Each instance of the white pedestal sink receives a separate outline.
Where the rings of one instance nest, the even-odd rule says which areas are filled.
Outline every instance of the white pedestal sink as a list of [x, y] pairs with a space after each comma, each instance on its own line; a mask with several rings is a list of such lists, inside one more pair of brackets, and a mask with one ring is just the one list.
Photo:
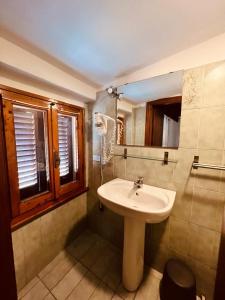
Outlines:
[[125, 288], [130, 291], [135, 291], [138, 287], [143, 278], [144, 256], [145, 224], [146, 223], [159, 223], [166, 219], [169, 215], [172, 209], [174, 203], [176, 192], [147, 185], [144, 184], [141, 188], [134, 187], [134, 182], [117, 178], [99, 187], [97, 192], [103, 204], [114, 212], [124, 216], [124, 238], [123, 261], [123, 283]]

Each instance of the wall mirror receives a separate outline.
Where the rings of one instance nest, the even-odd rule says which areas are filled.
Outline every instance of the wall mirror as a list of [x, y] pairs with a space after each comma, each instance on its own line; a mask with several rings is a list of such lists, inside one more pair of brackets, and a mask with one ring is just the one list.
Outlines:
[[182, 96], [182, 91], [183, 71], [178, 71], [167, 74], [136, 82], [127, 84], [119, 87], [117, 92], [122, 93], [122, 98], [117, 101], [117, 144], [120, 145], [147, 146], [152, 147], [161, 147], [178, 148], [179, 144], [180, 120]]

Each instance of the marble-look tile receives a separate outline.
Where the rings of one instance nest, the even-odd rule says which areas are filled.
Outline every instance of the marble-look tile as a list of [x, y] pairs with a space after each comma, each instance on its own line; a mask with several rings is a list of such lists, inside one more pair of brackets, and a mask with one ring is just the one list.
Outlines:
[[88, 272], [82, 279], [74, 289], [67, 299], [70, 300], [85, 300], [90, 298], [90, 297], [97, 288], [98, 290], [98, 288], [100, 281], [99, 279], [90, 272]]
[[196, 260], [200, 263], [204, 264], [212, 268], [216, 269], [217, 265], [219, 248], [220, 240], [220, 233], [217, 232], [200, 226], [192, 223], [189, 224], [188, 241], [188, 255], [192, 258]]
[[198, 135], [199, 131], [200, 115], [200, 110], [198, 109], [194, 109], [190, 110], [182, 110], [181, 117], [180, 134], [180, 138], [179, 147], [185, 148], [196, 149], [198, 145]]
[[[204, 188], [208, 190], [219, 191], [221, 178], [221, 171], [217, 170], [204, 169], [200, 168], [196, 170], [193, 170], [193, 174], [195, 174], [195, 178], [196, 178], [195, 182], [195, 186], [197, 187]], [[221, 165], [223, 160], [223, 151], [221, 150], [204, 150], [200, 149], [198, 154], [199, 156], [199, 161], [203, 163], [210, 164]]]
[[189, 228], [189, 223], [180, 219], [172, 217], [171, 217], [169, 223], [170, 221], [170, 234], [169, 247], [175, 251], [183, 255], [187, 255], [189, 240], [188, 236]]
[[225, 116], [225, 107], [214, 107], [212, 108], [207, 108], [201, 109], [200, 117], [199, 138], [198, 143], [198, 147], [201, 149], [209, 149], [222, 150], [224, 149], [225, 129], [224, 114]]
[[203, 189], [197, 188], [195, 188], [194, 191], [192, 206], [191, 218], [190, 219], [191, 222], [208, 228], [219, 232], [221, 231], [223, 212], [224, 203], [225, 199], [225, 195], [220, 193]]
[[193, 188], [194, 182], [193, 178], [190, 178], [187, 182], [183, 183], [175, 183], [175, 187], [176, 195], [174, 205], [172, 209], [171, 216], [173, 216], [180, 219], [188, 221], [190, 219], [192, 203], [193, 192]]
[[225, 91], [224, 87], [225, 77], [225, 62], [223, 61], [224, 62], [220, 62], [207, 65], [205, 67], [204, 87], [203, 94], [203, 105], [212, 107], [213, 106], [224, 106], [225, 104]]
[[24, 247], [23, 236], [23, 232], [22, 228], [20, 228], [12, 233], [13, 252], [14, 256], [14, 262], [16, 275], [17, 289], [19, 291], [25, 286], [27, 282], [25, 272], [25, 260]]
[[79, 263], [77, 263], [77, 264], [73, 266], [71, 270], [63, 277], [61, 281], [59, 281], [57, 285], [53, 288], [52, 293], [55, 297], [58, 300], [62, 300], [66, 299], [77, 285], [81, 280], [87, 272], [88, 270], [83, 266]]
[[22, 226], [23, 236], [24, 257], [25, 261], [25, 269], [26, 279], [28, 283], [32, 278], [36, 276], [40, 270], [44, 267], [45, 263], [45, 261], [43, 257], [43, 251], [42, 249], [43, 245], [43, 241], [41, 236], [40, 225], [41, 220], [40, 218], [36, 220], [23, 227]]
[[185, 71], [184, 74], [183, 78], [182, 99], [182, 109], [188, 109], [197, 108], [202, 106], [203, 97], [204, 79], [204, 75], [205, 71], [203, 66], [200, 67], [191, 69]]

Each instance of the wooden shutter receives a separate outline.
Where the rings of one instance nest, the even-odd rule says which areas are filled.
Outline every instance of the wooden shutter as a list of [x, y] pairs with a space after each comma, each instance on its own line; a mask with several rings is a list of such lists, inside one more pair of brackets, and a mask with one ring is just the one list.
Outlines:
[[60, 167], [60, 177], [62, 176], [66, 176], [70, 171], [71, 152], [70, 148], [71, 148], [69, 137], [71, 135], [70, 131], [71, 131], [70, 127], [70, 122], [69, 118], [61, 115], [59, 115], [58, 118], [58, 137], [59, 147]]
[[56, 163], [54, 164], [55, 186], [56, 195], [57, 199], [65, 199], [71, 197], [71, 195], [76, 194], [80, 190], [84, 189], [85, 184], [84, 179], [84, 145], [83, 122], [83, 109], [71, 107], [66, 105], [61, 104], [59, 105], [55, 105], [52, 112], [53, 128], [53, 140], [54, 154], [57, 161], [60, 157], [60, 164]]
[[33, 111], [22, 109], [18, 107], [14, 107], [14, 123], [15, 133], [16, 149], [18, 170], [19, 190], [37, 184], [37, 164], [36, 149], [35, 126], [35, 116]]

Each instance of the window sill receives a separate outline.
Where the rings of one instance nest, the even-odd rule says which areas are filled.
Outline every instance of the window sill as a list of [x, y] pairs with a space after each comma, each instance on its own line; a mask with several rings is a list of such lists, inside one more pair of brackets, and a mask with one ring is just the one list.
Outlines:
[[88, 190], [88, 186], [70, 194], [66, 195], [62, 198], [56, 201], [52, 200], [42, 205], [38, 206], [31, 210], [13, 219], [11, 223], [11, 230], [14, 231], [28, 223], [51, 211], [64, 204], [68, 202], [82, 194], [87, 192]]

